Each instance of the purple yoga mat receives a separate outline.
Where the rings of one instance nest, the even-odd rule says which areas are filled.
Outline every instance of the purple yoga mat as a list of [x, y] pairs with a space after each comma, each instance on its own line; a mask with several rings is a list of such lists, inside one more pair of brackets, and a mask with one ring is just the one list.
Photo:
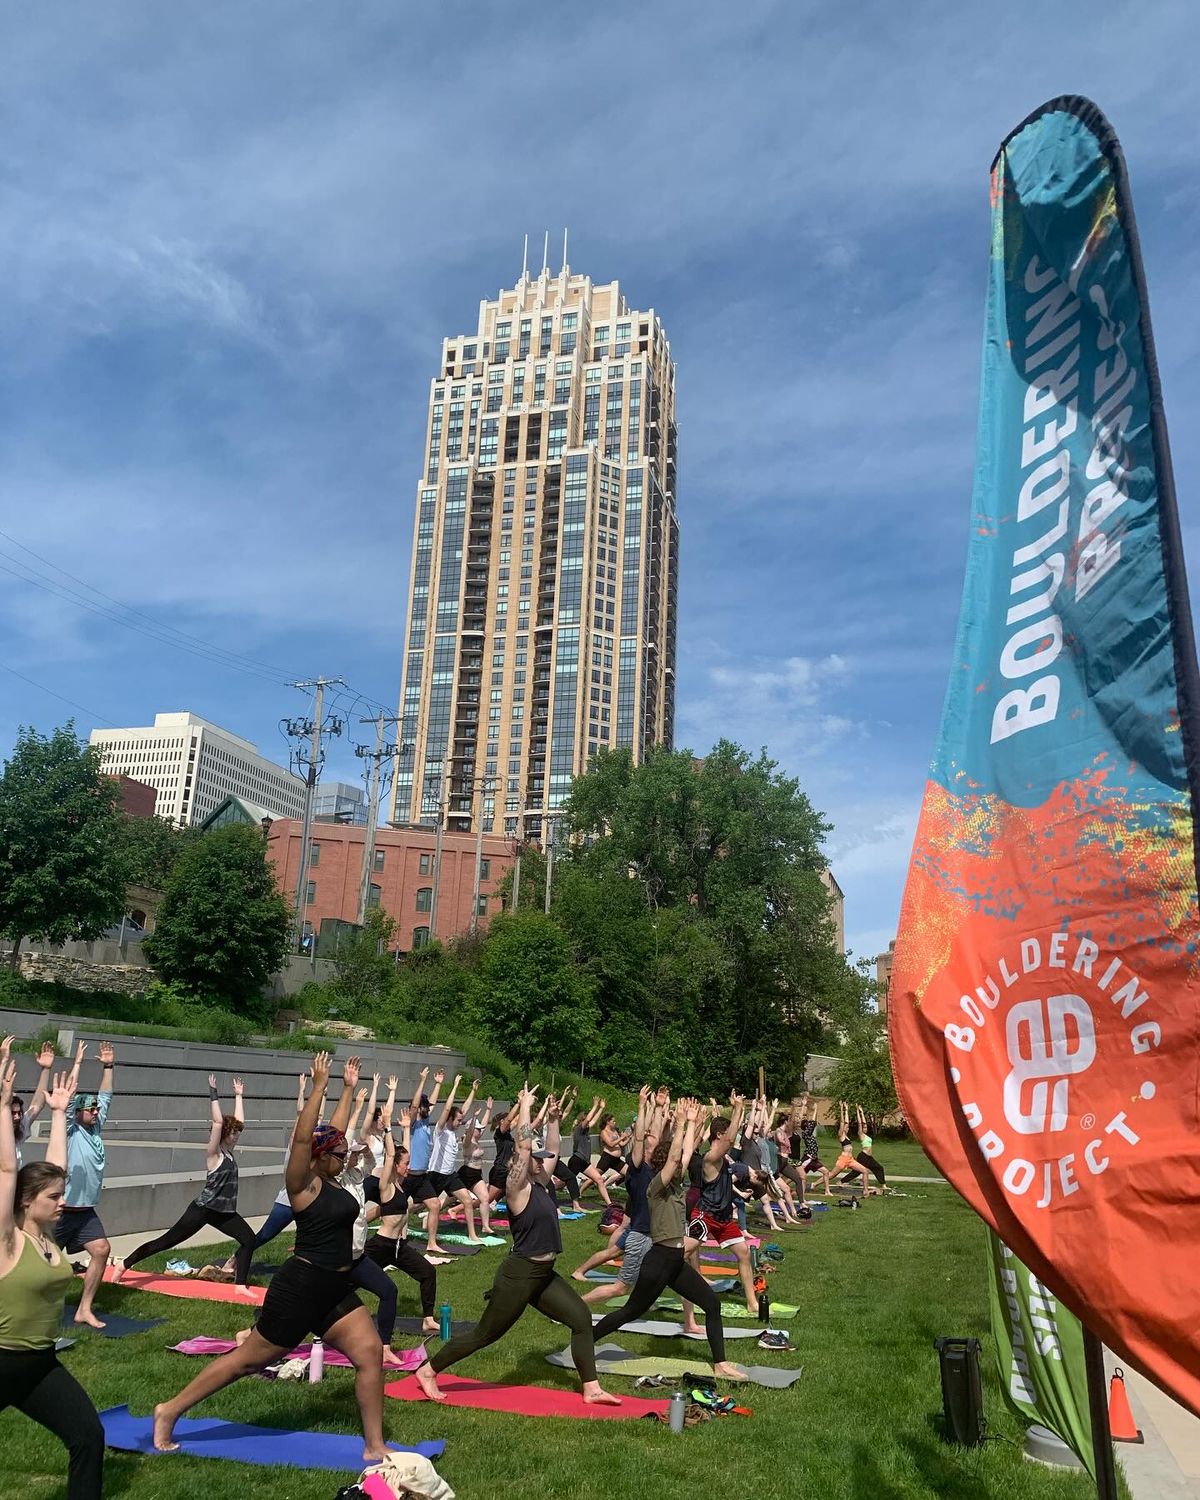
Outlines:
[[[195, 1356], [216, 1356], [231, 1352], [237, 1347], [235, 1340], [195, 1337], [171, 1346], [174, 1352]], [[403, 1370], [409, 1371], [417, 1369], [426, 1357], [423, 1344], [414, 1349], [398, 1351]], [[351, 1367], [351, 1363], [340, 1351], [327, 1347], [325, 1351], [324, 1362], [328, 1366]], [[296, 1348], [287, 1358], [308, 1359], [311, 1352], [311, 1343]]]

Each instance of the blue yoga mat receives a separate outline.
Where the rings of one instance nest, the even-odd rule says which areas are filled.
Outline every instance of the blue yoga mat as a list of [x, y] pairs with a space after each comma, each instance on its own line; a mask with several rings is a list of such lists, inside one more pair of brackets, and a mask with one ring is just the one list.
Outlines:
[[101, 1309], [96, 1312], [107, 1325], [101, 1330], [74, 1322], [75, 1306], [69, 1304], [63, 1309], [62, 1326], [78, 1337], [84, 1334], [97, 1335], [111, 1339], [121, 1338], [143, 1332], [165, 1323], [166, 1319], [141, 1320], [127, 1317]]
[[[298, 1468], [358, 1472], [363, 1468], [363, 1442], [361, 1436], [264, 1428], [212, 1419], [184, 1419], [176, 1423], [175, 1438], [181, 1444], [182, 1454], [213, 1459], [229, 1459], [260, 1466], [290, 1465]], [[125, 1405], [100, 1412], [107, 1447], [159, 1457], [177, 1457], [181, 1455], [159, 1454], [153, 1445], [152, 1416], [133, 1416]], [[410, 1446], [388, 1444], [394, 1451], [416, 1453], [431, 1459], [439, 1457], [446, 1447], [443, 1440], [433, 1440]]]

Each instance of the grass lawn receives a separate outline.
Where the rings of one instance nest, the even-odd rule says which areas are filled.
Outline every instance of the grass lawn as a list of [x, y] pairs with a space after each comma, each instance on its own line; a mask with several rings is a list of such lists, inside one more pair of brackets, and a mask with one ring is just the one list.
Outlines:
[[[386, 1402], [386, 1433], [398, 1441], [443, 1437], [449, 1445], [438, 1467], [463, 1500], [694, 1495], [717, 1487], [760, 1500], [818, 1495], [824, 1500], [914, 1500], [951, 1495], [960, 1500], [1086, 1500], [1095, 1493], [1088, 1481], [1027, 1464], [1011, 1442], [993, 1441], [976, 1450], [954, 1449], [941, 1441], [936, 1335], [981, 1335], [989, 1430], [1013, 1440], [1021, 1434], [1000, 1398], [988, 1329], [982, 1225], [948, 1187], [913, 1185], [908, 1198], [867, 1202], [860, 1211], [818, 1213], [811, 1228], [785, 1235], [786, 1259], [771, 1281], [774, 1300], [801, 1302], [807, 1311], [789, 1325], [797, 1354], [769, 1354], [750, 1341], [730, 1345], [732, 1356], [756, 1363], [804, 1364], [804, 1378], [787, 1392], [740, 1388], [754, 1416], [720, 1418], [677, 1437], [647, 1422], [597, 1423], [519, 1417]], [[168, 1352], [166, 1346], [192, 1334], [230, 1335], [248, 1319], [239, 1308], [105, 1288], [99, 1305], [135, 1316], [168, 1318], [165, 1326], [116, 1343], [86, 1333], [64, 1358], [100, 1406], [124, 1403], [140, 1414], [192, 1377], [200, 1363]], [[126, 1500], [204, 1500], [235, 1495], [241, 1500], [328, 1500], [347, 1479], [327, 1473], [249, 1468], [179, 1456], [154, 1458], [109, 1454], [105, 1495]], [[220, 1394], [196, 1412], [270, 1426], [358, 1430], [350, 1371], [331, 1370], [321, 1386], [248, 1380]], [[570, 1387], [568, 1374], [544, 1364], [543, 1354], [567, 1344], [567, 1333], [530, 1310], [506, 1339], [458, 1368], [476, 1378]], [[0, 1417], [0, 1496], [42, 1497], [63, 1494], [64, 1451], [30, 1422], [11, 1412]], [[475, 1317], [502, 1251], [490, 1250], [439, 1271], [439, 1295], [450, 1299], [456, 1317]], [[594, 1217], [563, 1225], [566, 1270], [598, 1245]], [[690, 1343], [617, 1335], [628, 1348], [665, 1357], [706, 1357], [707, 1349]], [[918, 1147], [905, 1145], [879, 1153], [890, 1169], [918, 1175]], [[401, 1313], [417, 1311], [408, 1280], [400, 1277]], [[610, 1389], [632, 1393], [632, 1381], [609, 1378]], [[268, 1248], [277, 1260], [283, 1240]]]

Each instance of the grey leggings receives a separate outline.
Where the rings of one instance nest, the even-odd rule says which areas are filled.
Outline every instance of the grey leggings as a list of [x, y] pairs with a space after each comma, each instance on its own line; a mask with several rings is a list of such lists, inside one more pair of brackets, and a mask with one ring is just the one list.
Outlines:
[[575, 1369], [585, 1383], [596, 1379], [594, 1345], [590, 1312], [583, 1300], [555, 1270], [555, 1261], [533, 1261], [511, 1253], [501, 1262], [491, 1289], [486, 1295], [486, 1308], [473, 1330], [455, 1335], [440, 1348], [429, 1362], [435, 1372], [443, 1370], [501, 1338], [518, 1320], [530, 1304], [545, 1316], [568, 1327], [572, 1334], [571, 1345]]

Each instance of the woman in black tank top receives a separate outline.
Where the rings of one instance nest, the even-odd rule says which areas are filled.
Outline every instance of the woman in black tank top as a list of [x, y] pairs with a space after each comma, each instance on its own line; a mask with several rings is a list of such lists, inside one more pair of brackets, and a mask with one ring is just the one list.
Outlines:
[[382, 1429], [383, 1349], [374, 1321], [353, 1291], [349, 1278], [353, 1254], [353, 1227], [360, 1208], [354, 1196], [336, 1184], [348, 1152], [344, 1133], [358, 1076], [358, 1059], [352, 1057], [344, 1067], [342, 1093], [329, 1126], [316, 1125], [329, 1074], [330, 1053], [316, 1055], [312, 1068], [313, 1087], [297, 1121], [284, 1180], [297, 1225], [294, 1253], [271, 1281], [255, 1326], [238, 1349], [212, 1362], [173, 1399], [155, 1407], [154, 1442], [158, 1451], [174, 1451], [173, 1431], [176, 1421], [196, 1404], [245, 1375], [254, 1373], [285, 1356], [310, 1332], [325, 1338], [350, 1359], [356, 1370], [355, 1386], [364, 1432], [364, 1463], [379, 1462], [386, 1453]]
[[559, 1154], [561, 1106], [552, 1095], [548, 1102], [545, 1150], [534, 1154], [530, 1114], [536, 1091], [527, 1086], [519, 1093], [515, 1149], [505, 1182], [513, 1249], [499, 1267], [482, 1316], [471, 1332], [455, 1335], [418, 1369], [415, 1376], [428, 1399], [443, 1400], [435, 1374], [496, 1341], [513, 1326], [530, 1304], [547, 1317], [570, 1328], [574, 1366], [581, 1379], [585, 1403], [619, 1405], [619, 1399], [604, 1391], [597, 1382], [590, 1310], [576, 1292], [555, 1270], [555, 1261], [562, 1248], [557, 1208], [550, 1186], [550, 1172]]

